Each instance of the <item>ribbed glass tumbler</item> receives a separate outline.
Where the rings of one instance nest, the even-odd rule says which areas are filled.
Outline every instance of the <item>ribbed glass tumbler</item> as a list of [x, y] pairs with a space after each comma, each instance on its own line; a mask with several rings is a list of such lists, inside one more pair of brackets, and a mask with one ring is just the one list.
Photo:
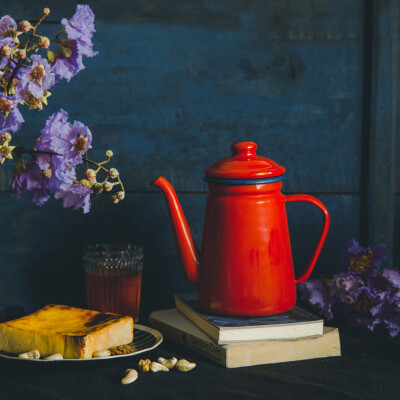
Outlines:
[[103, 312], [109, 312], [132, 316], [136, 323], [139, 319], [140, 301], [143, 264], [143, 249], [140, 245], [126, 244], [97, 244], [85, 247], [83, 252], [84, 268], [86, 283], [86, 288], [88, 307], [91, 309]]

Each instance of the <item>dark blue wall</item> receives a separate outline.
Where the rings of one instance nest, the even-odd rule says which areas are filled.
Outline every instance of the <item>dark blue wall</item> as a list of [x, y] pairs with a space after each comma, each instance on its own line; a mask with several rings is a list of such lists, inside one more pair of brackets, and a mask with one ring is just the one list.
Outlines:
[[[179, 1], [103, 1], [88, 1], [97, 16], [94, 41], [98, 56], [85, 62], [87, 68], [68, 84], [60, 83], [55, 87], [47, 108], [43, 112], [24, 114], [27, 122], [17, 136], [36, 137], [48, 115], [62, 107], [75, 119], [87, 124], [94, 134], [94, 154], [100, 154], [109, 147], [116, 154], [114, 162], [123, 177], [127, 190], [126, 200], [113, 207], [106, 196], [94, 200], [90, 216], [64, 209], [55, 199], [40, 208], [31, 205], [28, 197], [17, 201], [9, 197], [7, 191], [12, 169], [0, 168], [1, 207], [0, 304], [21, 304], [29, 311], [49, 302], [85, 305], [81, 257], [82, 246], [87, 243], [110, 241], [130, 241], [142, 243], [145, 248], [145, 267], [143, 295], [143, 315], [154, 309], [171, 306], [173, 293], [192, 291], [181, 276], [167, 214], [161, 194], [148, 186], [159, 174], [171, 181], [177, 191], [195, 237], [200, 245], [207, 186], [202, 181], [205, 168], [230, 153], [230, 145], [237, 140], [252, 140], [258, 143], [258, 153], [273, 159], [287, 168], [284, 193], [311, 193], [325, 203], [332, 217], [331, 229], [314, 274], [328, 276], [336, 273], [341, 250], [352, 237], [368, 245], [369, 209], [366, 191], [371, 138], [369, 121], [375, 112], [365, 100], [373, 95], [372, 42], [372, 3], [355, 0], [227, 1], [223, 0]], [[289, 204], [288, 213], [296, 271], [300, 272], [307, 262], [317, 241], [321, 223], [320, 213], [310, 205]], [[39, 4], [26, 0], [1, 6], [1, 14], [9, 14], [18, 19], [36, 19], [45, 5], [51, 8], [51, 22], [70, 16], [75, 12], [75, 1], [53, 1]], [[59, 27], [49, 22], [42, 32], [54, 31]], [[384, 4], [377, 12], [387, 11]]]

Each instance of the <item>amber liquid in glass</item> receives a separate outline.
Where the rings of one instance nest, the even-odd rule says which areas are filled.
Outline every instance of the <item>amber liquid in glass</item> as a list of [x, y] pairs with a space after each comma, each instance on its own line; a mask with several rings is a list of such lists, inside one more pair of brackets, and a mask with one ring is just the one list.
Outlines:
[[136, 323], [139, 319], [139, 315], [142, 273], [132, 275], [118, 276], [106, 276], [94, 275], [85, 273], [88, 305], [90, 309], [105, 312], [109, 312], [127, 315], [131, 315]]

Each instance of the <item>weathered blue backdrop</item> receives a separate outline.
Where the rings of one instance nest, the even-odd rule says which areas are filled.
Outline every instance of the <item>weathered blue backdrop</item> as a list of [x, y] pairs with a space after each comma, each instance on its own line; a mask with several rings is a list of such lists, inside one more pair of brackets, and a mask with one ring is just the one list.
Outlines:
[[[85, 305], [81, 252], [84, 243], [129, 241], [141, 243], [145, 246], [145, 269], [143, 287], [143, 316], [153, 309], [172, 306], [173, 293], [192, 291], [181, 276], [172, 236], [162, 195], [150, 187], [149, 183], [161, 174], [171, 181], [177, 191], [197, 242], [201, 244], [202, 224], [207, 188], [202, 180], [205, 167], [230, 153], [230, 144], [240, 140], [254, 140], [259, 146], [258, 152], [285, 166], [287, 170], [284, 193], [311, 193], [324, 202], [331, 214], [331, 228], [313, 276], [329, 276], [336, 272], [342, 249], [351, 237], [374, 246], [384, 239], [394, 251], [395, 197], [400, 188], [400, 165], [395, 160], [396, 107], [399, 65], [397, 34], [399, 1], [323, 0], [258, 1], [254, 0], [122, 0], [114, 1], [88, 1], [96, 15], [95, 48], [100, 55], [85, 62], [87, 68], [68, 84], [60, 83], [55, 87], [47, 108], [43, 112], [23, 114], [27, 122], [15, 137], [35, 137], [50, 114], [62, 107], [75, 119], [87, 124], [94, 134], [94, 154], [100, 154], [109, 147], [116, 154], [114, 162], [123, 177], [127, 190], [126, 200], [113, 207], [106, 196], [94, 199], [90, 215], [63, 209], [60, 202], [51, 199], [43, 208], [36, 208], [27, 197], [16, 201], [7, 192], [12, 170], [2, 167], [0, 171], [1, 207], [0, 304], [21, 304], [29, 311], [50, 302]], [[308, 205], [292, 204], [287, 206], [296, 272], [300, 272], [310, 258], [318, 236], [322, 219], [318, 210]], [[45, 5], [51, 8], [50, 20], [43, 32], [55, 32], [59, 27], [53, 23], [74, 14], [76, 1], [20, 2], [1, 2], [0, 12], [18, 19], [37, 19]], [[398, 199], [396, 219], [400, 219]]]

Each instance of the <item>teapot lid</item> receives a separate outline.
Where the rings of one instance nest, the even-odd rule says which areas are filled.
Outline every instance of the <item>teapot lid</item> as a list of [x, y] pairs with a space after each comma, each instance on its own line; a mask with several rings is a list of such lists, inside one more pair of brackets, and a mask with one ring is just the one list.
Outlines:
[[231, 147], [232, 151], [232, 156], [223, 159], [217, 162], [205, 170], [206, 177], [205, 181], [218, 183], [218, 179], [236, 179], [241, 180], [256, 179], [261, 181], [256, 183], [265, 183], [282, 180], [285, 172], [284, 167], [269, 159], [256, 154], [257, 144], [251, 141], [234, 143]]

